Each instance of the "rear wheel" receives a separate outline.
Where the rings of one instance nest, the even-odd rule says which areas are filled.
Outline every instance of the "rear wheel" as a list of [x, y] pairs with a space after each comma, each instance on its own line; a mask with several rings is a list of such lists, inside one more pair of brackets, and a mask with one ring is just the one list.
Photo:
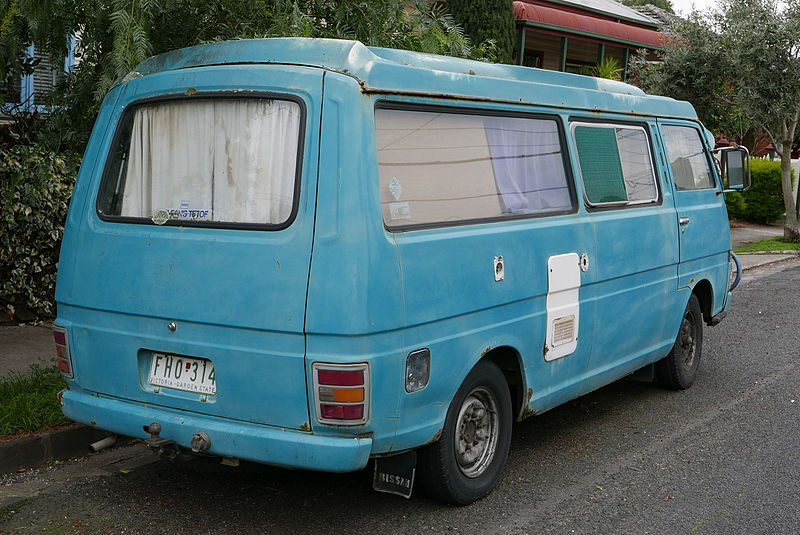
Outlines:
[[480, 361], [470, 373], [456, 394], [448, 410], [442, 436], [439, 441], [424, 448], [419, 452], [420, 482], [427, 493], [433, 497], [454, 504], [468, 504], [489, 493], [499, 480], [506, 462], [510, 445], [512, 418], [511, 400], [505, 377], [496, 365], [489, 361]]
[[679, 390], [689, 388], [694, 382], [698, 373], [702, 349], [702, 337], [703, 331], [701, 310], [697, 296], [693, 294], [687, 304], [677, 337], [671, 351], [666, 357], [655, 364], [655, 374], [657, 382], [663, 387]]

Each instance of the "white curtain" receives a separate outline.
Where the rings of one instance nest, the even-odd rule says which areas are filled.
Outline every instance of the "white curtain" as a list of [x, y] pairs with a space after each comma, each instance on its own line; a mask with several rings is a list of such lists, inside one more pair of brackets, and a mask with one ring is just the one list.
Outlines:
[[262, 99], [221, 99], [217, 100], [177, 101], [139, 107], [134, 118], [120, 215], [151, 218], [157, 210], [168, 210], [171, 219], [276, 224], [286, 221], [290, 215], [293, 198], [300, 123], [300, 106], [294, 102]]

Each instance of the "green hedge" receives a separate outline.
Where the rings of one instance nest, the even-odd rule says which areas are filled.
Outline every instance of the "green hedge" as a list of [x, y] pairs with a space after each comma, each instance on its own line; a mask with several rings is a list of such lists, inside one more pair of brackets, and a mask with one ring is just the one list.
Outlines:
[[59, 251], [68, 204], [78, 167], [78, 158], [56, 154], [38, 145], [22, 145], [1, 148], [0, 153], [0, 298], [15, 305], [27, 307], [40, 315], [49, 316], [55, 314], [54, 299], [54, 289]]
[[[781, 181], [781, 169], [780, 162], [769, 160], [753, 158], [751, 162], [752, 186], [749, 191], [742, 193], [734, 193], [726, 194], [726, 204], [730, 218], [760, 223], [771, 223], [781, 218], [785, 212]], [[796, 180], [792, 171], [792, 181]]]

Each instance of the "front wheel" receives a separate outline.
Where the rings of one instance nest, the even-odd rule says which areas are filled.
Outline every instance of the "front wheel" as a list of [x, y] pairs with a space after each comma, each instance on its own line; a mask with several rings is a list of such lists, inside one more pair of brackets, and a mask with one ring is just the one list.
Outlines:
[[496, 365], [489, 361], [480, 361], [469, 374], [457, 392], [448, 410], [441, 439], [419, 451], [420, 482], [427, 493], [433, 497], [449, 503], [465, 505], [483, 497], [493, 489], [500, 477], [507, 460], [510, 444], [512, 417], [511, 399], [505, 377]]
[[702, 349], [703, 322], [701, 309], [696, 295], [692, 294], [687, 304], [677, 337], [670, 353], [663, 359], [655, 363], [655, 374], [657, 382], [664, 387], [672, 389], [681, 390], [689, 388], [694, 382], [698, 373]]

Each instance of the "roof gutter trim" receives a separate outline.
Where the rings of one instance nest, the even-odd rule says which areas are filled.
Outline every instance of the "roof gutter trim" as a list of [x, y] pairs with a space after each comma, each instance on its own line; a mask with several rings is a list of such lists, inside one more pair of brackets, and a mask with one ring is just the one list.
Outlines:
[[566, 27], [526, 20], [517, 20], [517, 26], [522, 26], [527, 27], [544, 29], [564, 33], [568, 33], [580, 36], [587, 36], [596, 40], [608, 41], [626, 45], [636, 48], [646, 48], [652, 50], [663, 50], [665, 47], [659, 47], [651, 44], [628, 40], [616, 37], [583, 30], [579, 30]]

